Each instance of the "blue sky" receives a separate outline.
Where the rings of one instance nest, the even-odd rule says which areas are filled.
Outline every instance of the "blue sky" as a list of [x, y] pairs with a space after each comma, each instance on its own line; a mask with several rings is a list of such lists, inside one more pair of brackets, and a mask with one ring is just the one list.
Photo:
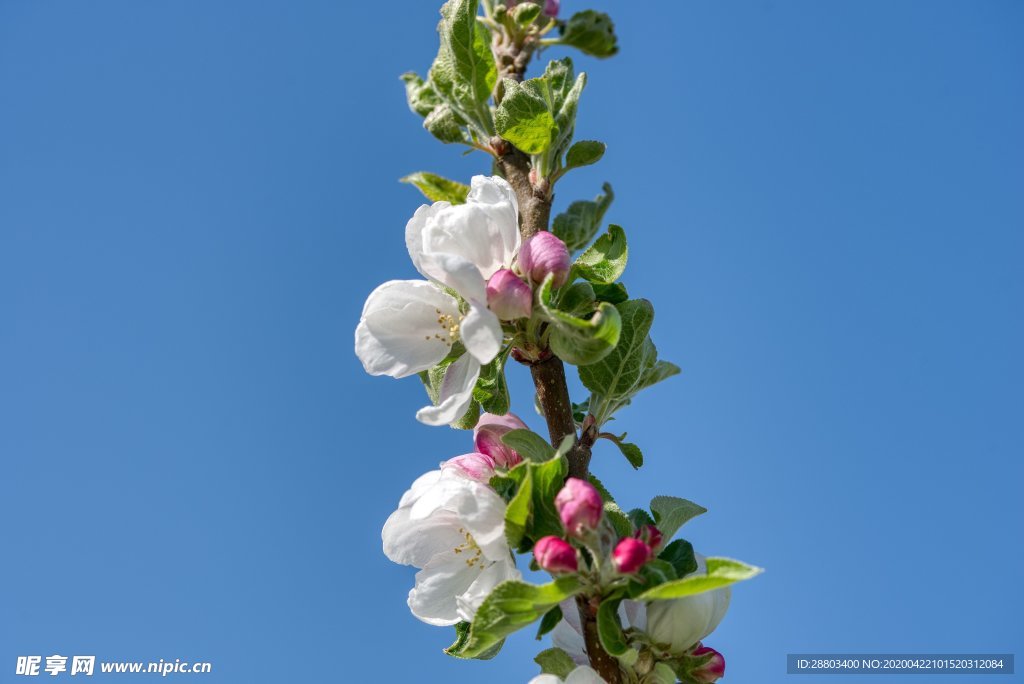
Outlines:
[[[436, 48], [436, 3], [4, 1], [0, 1], [0, 460], [3, 466], [0, 671], [12, 673], [16, 655], [93, 654], [102, 660], [212, 661], [211, 682], [399, 681], [524, 683], [535, 673], [532, 636], [519, 635], [495, 662], [462, 664], [440, 654], [451, 634], [416, 622], [403, 604], [413, 573], [382, 557], [378, 530], [413, 477], [469, 447], [466, 434], [418, 425], [412, 415], [425, 399], [416, 382], [365, 377], [352, 352], [352, 334], [364, 296], [383, 279], [413, 276], [401, 230], [421, 199], [396, 178], [421, 168], [463, 179], [488, 169], [485, 157], [435, 143], [406, 109], [398, 74], [427, 68]], [[641, 398], [621, 416], [621, 427], [646, 450], [649, 466], [634, 474], [611, 447], [597, 451], [594, 468], [628, 507], [662, 493], [691, 497], [711, 510], [685, 529], [699, 550], [764, 565], [766, 574], [736, 590], [730, 615], [708, 643], [726, 653], [730, 682], [784, 682], [786, 652], [1020, 652], [1024, 603], [1021, 529], [1024, 248], [1024, 5], [1008, 0], [592, 3], [616, 17], [623, 51], [611, 61], [576, 60], [589, 75], [577, 135], [608, 142], [606, 159], [559, 184], [556, 209], [612, 183], [618, 196], [608, 218], [626, 227], [631, 242], [630, 291], [654, 300], [658, 349], [685, 372]], [[524, 371], [511, 379], [518, 410], [537, 427]], [[881, 684], [896, 677], [844, 678]]]

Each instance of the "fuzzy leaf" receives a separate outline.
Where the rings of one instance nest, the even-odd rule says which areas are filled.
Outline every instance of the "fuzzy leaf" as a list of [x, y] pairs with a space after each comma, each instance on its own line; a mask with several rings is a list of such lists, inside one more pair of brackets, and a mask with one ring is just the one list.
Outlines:
[[586, 54], [602, 58], [611, 56], [617, 53], [618, 47], [613, 22], [607, 14], [591, 10], [575, 13], [566, 23], [560, 41], [563, 44], [575, 47]]
[[506, 581], [496, 587], [483, 602], [476, 614], [464, 643], [457, 650], [454, 646], [447, 652], [461, 658], [474, 658], [485, 652], [510, 634], [537, 620], [560, 602], [575, 595], [582, 589], [581, 581], [575, 576], [566, 576], [544, 585], [533, 585], [519, 581]]
[[649, 301], [642, 299], [624, 301], [616, 306], [621, 322], [621, 333], [616, 347], [599, 361], [579, 368], [580, 379], [590, 392], [607, 397], [628, 397], [639, 383], [649, 363], [649, 356], [653, 349], [653, 345], [648, 346], [648, 334], [654, 319], [654, 309]]
[[572, 252], [578, 251], [588, 245], [600, 228], [605, 214], [614, 198], [614, 194], [610, 184], [604, 183], [603, 188], [604, 194], [598, 196], [592, 201], [577, 201], [572, 203], [565, 212], [557, 215], [553, 221], [552, 232], [563, 241]]
[[546, 88], [542, 78], [536, 78], [519, 83], [511, 79], [506, 79], [504, 83], [505, 94], [495, 114], [495, 128], [499, 135], [525, 153], [532, 155], [542, 153], [550, 147], [556, 124], [545, 97]]
[[575, 142], [569, 149], [566, 155], [566, 170], [591, 165], [597, 163], [604, 155], [606, 150], [606, 146], [603, 142], [588, 140]]
[[671, 539], [683, 524], [700, 515], [707, 512], [707, 509], [689, 500], [670, 496], [658, 496], [651, 500], [650, 507], [657, 525], [666, 540]]
[[438, 26], [442, 48], [451, 64], [451, 92], [457, 102], [468, 107], [485, 103], [490, 97], [497, 80], [497, 70], [486, 30], [477, 22], [479, 0], [450, 0], [441, 7], [442, 19]]
[[567, 652], [560, 648], [549, 648], [539, 653], [534, 660], [541, 668], [543, 674], [550, 674], [564, 680], [576, 667], [576, 663], [572, 659]]
[[581, 276], [591, 282], [606, 284], [612, 283], [619, 279], [625, 270], [628, 257], [628, 246], [625, 234], [622, 228], [616, 225], [610, 225], [607, 233], [599, 238], [593, 245], [577, 258], [574, 267]]
[[592, 315], [587, 318], [579, 317], [551, 306], [552, 292], [552, 278], [550, 274], [541, 287], [538, 296], [541, 311], [551, 328], [549, 343], [553, 352], [567, 362], [576, 365], [589, 364], [597, 362], [612, 352], [619, 340], [621, 328], [620, 314], [616, 307], [606, 303], [600, 303]]
[[502, 436], [502, 442], [516, 451], [527, 460], [539, 463], [548, 461], [555, 456], [555, 449], [539, 435], [527, 429], [516, 429], [508, 432]]
[[729, 558], [710, 557], [706, 559], [707, 573], [695, 574], [656, 586], [639, 595], [639, 600], [646, 601], [676, 599], [703, 593], [749, 579], [761, 573], [762, 569]]
[[433, 202], [446, 201], [452, 204], [461, 204], [465, 203], [470, 188], [466, 185], [429, 172], [416, 172], [400, 179], [401, 182], [411, 184], [420, 190], [425, 197]]

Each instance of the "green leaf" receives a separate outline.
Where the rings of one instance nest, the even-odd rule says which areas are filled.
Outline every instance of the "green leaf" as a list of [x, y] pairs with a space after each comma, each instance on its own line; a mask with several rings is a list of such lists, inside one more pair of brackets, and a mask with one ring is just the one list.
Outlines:
[[452, 204], [461, 204], [465, 203], [470, 188], [466, 185], [429, 172], [416, 172], [400, 179], [401, 182], [411, 184], [420, 190], [425, 197], [433, 202], [446, 201]]
[[546, 84], [540, 77], [519, 83], [511, 79], [505, 79], [504, 84], [505, 94], [495, 113], [495, 126], [497, 133], [526, 154], [535, 155], [546, 151], [550, 146], [556, 125], [546, 98]]
[[502, 436], [502, 442], [517, 452], [526, 459], [539, 463], [551, 460], [555, 455], [555, 450], [544, 438], [528, 429], [517, 429], [508, 432]]
[[703, 593], [749, 579], [761, 573], [762, 569], [729, 558], [710, 557], [706, 559], [707, 573], [695, 574], [656, 586], [644, 592], [638, 598], [644, 601], [676, 599]]
[[614, 283], [608, 284], [596, 283], [591, 283], [597, 300], [611, 303], [612, 304], [619, 304], [629, 299], [628, 293], [625, 287], [622, 283]]
[[541, 312], [550, 327], [549, 345], [554, 353], [568, 363], [579, 365], [593, 363], [607, 356], [615, 347], [619, 340], [621, 325], [620, 315], [616, 307], [606, 303], [599, 304], [593, 314], [588, 318], [578, 317], [551, 306], [552, 292], [552, 276], [549, 275], [539, 290], [538, 299]]
[[[465, 646], [468, 641], [470, 630], [470, 623], [465, 621], [461, 621], [454, 626], [456, 631], [456, 639], [454, 643], [444, 650], [446, 654], [453, 655]], [[505, 640], [501, 640], [488, 649], [478, 655], [474, 656], [474, 659], [481, 660], [488, 660], [493, 658], [500, 652]]]
[[567, 652], [560, 648], [549, 648], [539, 653], [533, 660], [541, 667], [542, 674], [550, 674], [564, 680], [576, 668], [576, 664], [568, 654]]
[[438, 26], [443, 51], [450, 63], [453, 78], [451, 83], [452, 93], [456, 101], [465, 105], [481, 105], [489, 99], [497, 80], [497, 67], [490, 47], [488, 34], [477, 20], [479, 0], [449, 0], [441, 8], [442, 19]]
[[630, 580], [627, 589], [628, 596], [634, 599], [652, 588], [668, 582], [674, 581], [678, 578], [673, 567], [669, 562], [659, 559], [655, 559], [645, 564]]
[[638, 446], [634, 444], [613, 440], [621, 452], [627, 459], [634, 469], [638, 469], [642, 466], [644, 461], [642, 452]]
[[659, 553], [658, 558], [671, 564], [675, 571], [676, 577], [684, 577], [694, 572], [698, 569], [698, 565], [694, 551], [691, 543], [682, 539], [673, 541], [669, 544]]
[[405, 85], [407, 100], [410, 110], [424, 117], [430, 114], [437, 106], [441, 104], [441, 100], [430, 83], [425, 81], [417, 74], [413, 72], [407, 72], [400, 77]]
[[605, 516], [615, 533], [617, 537], [622, 538], [627, 537], [632, 535], [634, 531], [631, 521], [618, 505], [613, 501], [605, 501], [603, 508]]
[[614, 194], [610, 184], [606, 183], [602, 187], [604, 194], [598, 196], [592, 201], [577, 201], [572, 203], [566, 211], [556, 216], [553, 222], [552, 232], [563, 241], [572, 252], [578, 251], [588, 245], [600, 228], [605, 214], [614, 198]]
[[618, 609], [621, 599], [617, 598], [610, 598], [604, 600], [599, 606], [597, 616], [597, 627], [600, 643], [606, 652], [617, 658], [625, 655], [630, 649], [622, 629], [618, 614]]
[[440, 104], [425, 117], [423, 124], [424, 128], [440, 141], [447, 144], [467, 142], [468, 139], [463, 129], [464, 121], [448, 104]]
[[681, 526], [693, 518], [706, 512], [705, 508], [691, 501], [677, 497], [665, 496], [658, 496], [651, 500], [650, 507], [657, 525], [666, 540], [671, 539]]
[[532, 469], [526, 464], [518, 467], [522, 470], [522, 476], [515, 494], [507, 505], [505, 516], [505, 529], [506, 537], [510, 547], [514, 549], [520, 545], [525, 535], [532, 510], [533, 488]]
[[630, 510], [627, 514], [635, 528], [639, 529], [647, 525], [655, 526], [655, 521], [648, 512], [640, 508], [636, 508]]
[[585, 281], [579, 281], [563, 288], [559, 296], [558, 307], [561, 311], [577, 317], [584, 317], [595, 311], [596, 297], [593, 286]]
[[485, 652], [510, 634], [537, 620], [560, 602], [577, 594], [582, 588], [582, 582], [576, 576], [565, 576], [545, 585], [533, 585], [519, 581], [506, 581], [496, 587], [482, 603], [475, 616], [464, 644], [455, 652], [449, 653], [462, 658], [473, 658]]
[[597, 163], [604, 155], [606, 150], [606, 146], [603, 142], [589, 140], [575, 142], [569, 149], [566, 155], [566, 170], [570, 169], [582, 167]]
[[617, 53], [618, 47], [613, 22], [607, 14], [591, 10], [586, 10], [575, 14], [565, 23], [559, 43], [575, 47], [586, 54], [602, 58], [611, 56]]
[[603, 502], [608, 503], [614, 503], [615, 499], [610, 492], [596, 475], [590, 473], [588, 476], [589, 483], [594, 486], [597, 490], [601, 497]]
[[653, 346], [647, 347], [648, 334], [654, 319], [654, 309], [650, 302], [644, 299], [637, 299], [620, 303], [615, 307], [619, 313], [622, 327], [618, 342], [613, 351], [597, 362], [579, 367], [579, 374], [584, 386], [592, 392], [605, 397], [617, 398], [628, 397], [639, 383], [645, 372]]
[[636, 389], [638, 391], [645, 389], [668, 378], [679, 374], [681, 370], [677, 365], [664, 361], [657, 361], [646, 369]]
[[479, 402], [483, 410], [494, 415], [506, 415], [510, 409], [510, 400], [504, 367], [511, 348], [507, 348], [490, 362], [482, 367], [478, 381], [473, 392], [474, 399]]
[[544, 636], [552, 631], [563, 618], [563, 614], [560, 606], [556, 606], [547, 612], [541, 620], [535, 639], [540, 640]]
[[602, 236], [589, 248], [577, 258], [574, 267], [581, 276], [591, 282], [606, 284], [612, 283], [620, 278], [625, 269], [628, 257], [628, 246], [625, 234], [622, 228], [616, 225], [610, 225], [607, 234]]

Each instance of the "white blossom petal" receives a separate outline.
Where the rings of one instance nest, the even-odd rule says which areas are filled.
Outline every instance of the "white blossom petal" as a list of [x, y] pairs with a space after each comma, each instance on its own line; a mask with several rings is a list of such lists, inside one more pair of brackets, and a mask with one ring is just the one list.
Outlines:
[[498, 317], [484, 305], [471, 300], [470, 307], [461, 324], [460, 331], [460, 337], [468, 352], [482, 364], [488, 363], [494, 359], [501, 349], [505, 337]]
[[[725, 587], [684, 598], [652, 602], [647, 605], [646, 616], [647, 633], [658, 643], [668, 644], [673, 652], [679, 653], [688, 649], [713, 632], [721, 622], [728, 608], [731, 598], [731, 588]], [[692, 574], [706, 573], [707, 569], [704, 555], [695, 554], [699, 569]]]
[[457, 301], [429, 282], [412, 280], [393, 280], [380, 285], [367, 298], [355, 335], [355, 350], [366, 371], [372, 375], [386, 375], [397, 378], [405, 377], [433, 367], [448, 354], [453, 341], [449, 329], [461, 320]]
[[471, 354], [465, 354], [450, 364], [447, 368], [440, 388], [437, 405], [430, 405], [419, 410], [416, 415], [417, 420], [428, 425], [445, 425], [453, 423], [464, 415], [472, 403], [472, 393], [480, 372], [480, 364]]
[[446, 551], [450, 551], [465, 541], [464, 536], [459, 533], [459, 524], [457, 516], [450, 512], [443, 512], [429, 517], [413, 519], [411, 515], [411, 507], [403, 507], [393, 512], [386, 522], [382, 531], [383, 552], [391, 561], [401, 564], [422, 567], [438, 554]]
[[562, 684], [563, 680], [552, 674], [541, 674], [530, 680], [529, 684]]
[[478, 175], [471, 179], [471, 189], [467, 198], [467, 203], [479, 205], [489, 213], [502, 238], [504, 265], [511, 265], [512, 261], [519, 249], [521, 242], [517, 196], [511, 186], [505, 179], [498, 177], [489, 177]]
[[485, 557], [491, 561], [504, 561], [509, 558], [507, 542], [504, 532], [505, 501], [487, 485], [467, 479], [451, 471], [443, 471], [442, 477], [411, 506], [411, 516], [413, 520], [426, 518], [437, 515], [439, 511], [449, 511], [455, 514], [461, 527], [471, 535]]
[[424, 566], [416, 575], [415, 585], [408, 595], [408, 604], [414, 616], [426, 623], [441, 626], [455, 624], [461, 620], [458, 610], [457, 598], [469, 588], [482, 571], [478, 566], [470, 566], [461, 557], [450, 554], [439, 554]]
[[480, 606], [493, 589], [501, 583], [508, 580], [519, 580], [522, 576], [512, 563], [508, 556], [506, 551], [506, 558], [502, 561], [491, 564], [479, 573], [475, 581], [457, 598], [458, 612], [462, 619], [471, 622]]

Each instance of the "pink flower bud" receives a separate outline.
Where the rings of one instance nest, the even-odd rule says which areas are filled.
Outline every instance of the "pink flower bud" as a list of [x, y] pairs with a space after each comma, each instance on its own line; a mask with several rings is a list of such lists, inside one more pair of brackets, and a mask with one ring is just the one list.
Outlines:
[[533, 295], [531, 288], [510, 269], [500, 269], [493, 274], [487, 283], [486, 292], [488, 308], [500, 319], [509, 321], [521, 318], [527, 318], [531, 316]]
[[570, 477], [556, 497], [555, 504], [564, 527], [569, 534], [578, 537], [597, 527], [600, 521], [603, 510], [603, 505], [600, 495], [592, 485], [581, 479]]
[[576, 572], [578, 568], [576, 550], [566, 541], [558, 537], [552, 536], [545, 536], [538, 540], [535, 545], [533, 551], [537, 564], [543, 569], [553, 574], [562, 573]]
[[557, 18], [560, 8], [560, 0], [546, 0], [544, 6], [544, 14], [553, 18]]
[[480, 453], [470, 453], [449, 459], [441, 464], [441, 470], [451, 470], [464, 477], [478, 482], [487, 483], [495, 473], [495, 462], [490, 456]]
[[663, 540], [663, 536], [659, 529], [653, 525], [645, 525], [636, 532], [635, 537], [647, 544], [653, 551], [661, 546]]
[[510, 413], [503, 416], [484, 413], [478, 421], [474, 431], [474, 439], [476, 451], [490, 457], [496, 467], [511, 468], [520, 463], [523, 459], [516, 451], [502, 442], [502, 437], [511, 430], [522, 429], [527, 429], [526, 424], [514, 414]]
[[723, 677], [725, 673], [725, 661], [723, 655], [714, 649], [699, 644], [697, 648], [693, 651], [691, 655], [696, 658], [711, 657], [704, 663], [690, 673], [697, 681], [702, 682], [712, 683]]
[[553, 285], [557, 288], [565, 284], [570, 268], [570, 255], [565, 243], [553, 234], [546, 231], [541, 231], [533, 235], [522, 244], [518, 257], [518, 264], [520, 271], [534, 283], [541, 283], [549, 273], [554, 275]]
[[653, 552], [648, 545], [636, 538], [624, 538], [617, 545], [612, 553], [613, 564], [618, 572], [625, 574], [631, 574], [636, 572], [653, 557]]

